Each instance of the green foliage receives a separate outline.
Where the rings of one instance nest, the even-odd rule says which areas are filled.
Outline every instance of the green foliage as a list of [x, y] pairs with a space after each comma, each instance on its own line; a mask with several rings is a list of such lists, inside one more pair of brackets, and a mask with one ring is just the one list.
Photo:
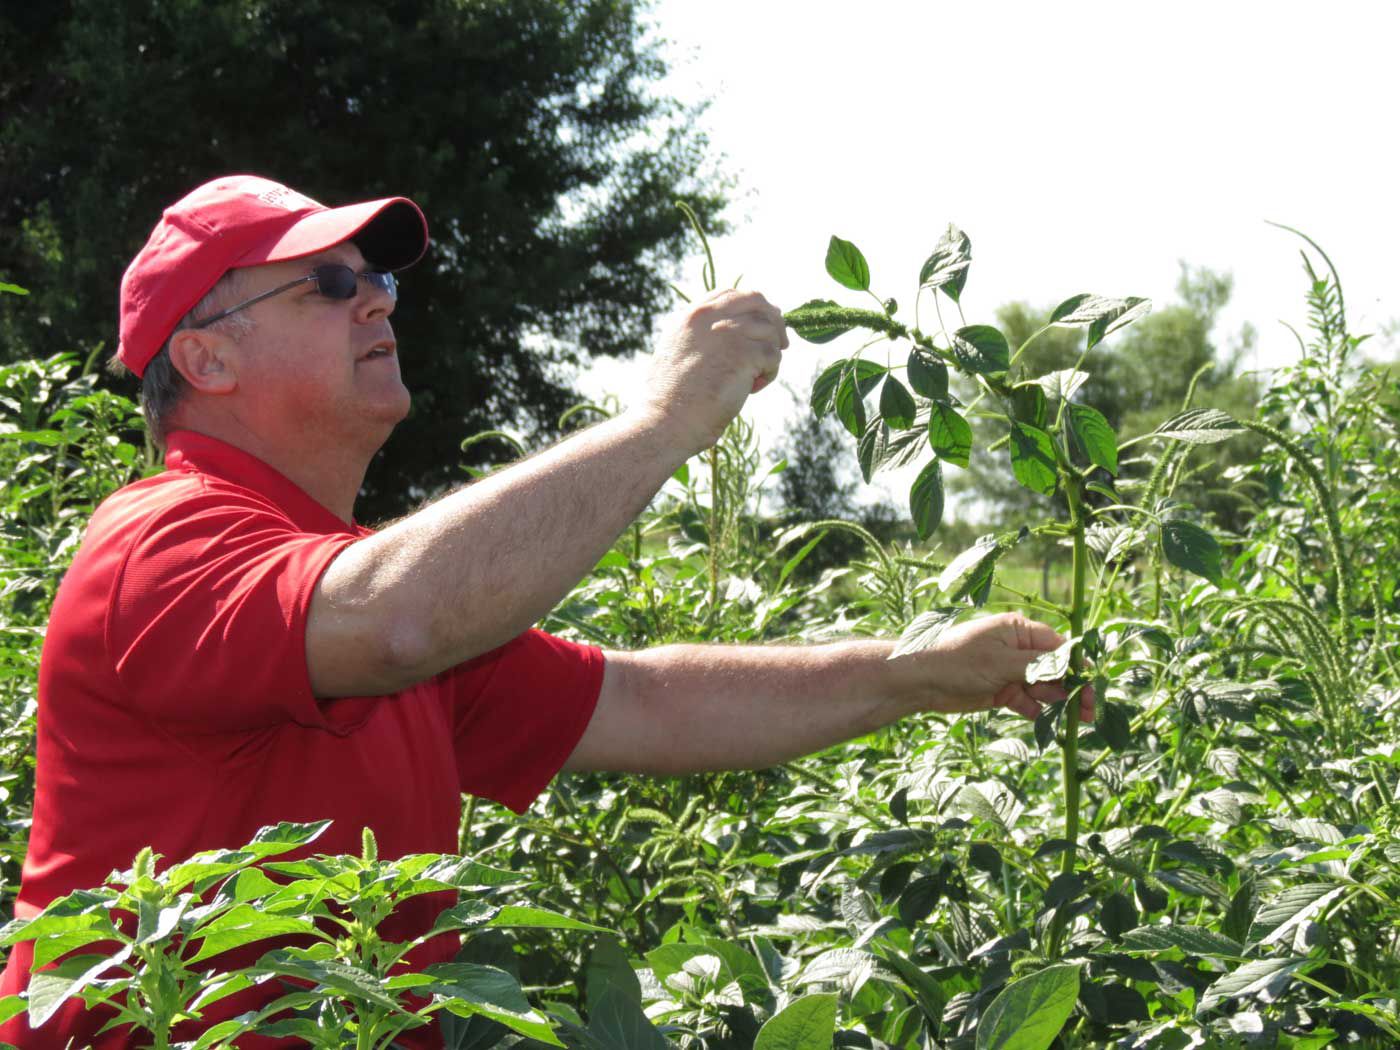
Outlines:
[[[1139, 335], [1164, 315], [1218, 309], [1225, 284], [1197, 279], [1176, 307], [1109, 334], [1136, 306], [1080, 300], [1078, 327], [1020, 328], [998, 316], [1009, 367], [981, 371], [942, 329], [930, 334], [888, 312], [826, 304], [798, 315], [803, 334], [862, 327], [881, 341], [878, 363], [847, 352], [824, 371], [811, 405], [872, 470], [917, 455], [942, 478], [960, 471], [960, 435], [934, 437], [933, 414], [968, 420], [969, 464], [990, 463], [1016, 489], [1014, 432], [1027, 432], [1038, 506], [966, 545], [931, 523], [932, 494], [911, 501], [909, 530], [923, 508], [935, 547], [926, 551], [832, 516], [797, 524], [766, 517], [763, 492], [775, 482], [748, 427], [733, 427], [712, 458], [689, 463], [545, 626], [616, 649], [678, 641], [803, 643], [854, 635], [899, 636], [902, 651], [929, 648], [970, 609], [1028, 608], [1071, 639], [1031, 671], [1096, 691], [1096, 722], [1076, 727], [1058, 703], [1034, 724], [1000, 714], [919, 717], [780, 769], [657, 780], [565, 774], [523, 818], [483, 801], [465, 807], [461, 857], [381, 858], [371, 837], [358, 857], [257, 856], [250, 846], [163, 868], [147, 854], [103, 888], [83, 890], [4, 935], [32, 936], [48, 961], [76, 952], [32, 997], [0, 1008], [43, 1012], [65, 995], [124, 1000], [151, 1030], [239, 985], [206, 972], [218, 948], [248, 938], [246, 975], [301, 979], [283, 1005], [298, 1012], [236, 1021], [321, 1046], [380, 1044], [432, 1014], [450, 1046], [653, 1048], [889, 1047], [1392, 1047], [1400, 1043], [1399, 741], [1396, 734], [1397, 652], [1400, 432], [1394, 378], [1360, 365], [1335, 273], [1309, 259], [1313, 327], [1299, 357], [1252, 408], [1225, 409], [1196, 361], [1142, 414], [1097, 399], [1104, 377], [1127, 373]], [[37, 629], [92, 503], [145, 466], [138, 449], [120, 447], [132, 406], [94, 394], [74, 359], [19, 364], [4, 372], [6, 592], [8, 678], [8, 829], [24, 830]], [[427, 880], [463, 894], [442, 922], [465, 938], [457, 961], [416, 974], [391, 971], [398, 946], [371, 937], [377, 917]], [[961, 320], [972, 249], [964, 234], [950, 230], [919, 278]], [[1040, 542], [1063, 563], [1068, 601], [1012, 589], [1011, 559]], [[1223, 470], [1242, 513], [1224, 528], [1201, 463], [1255, 449]], [[817, 576], [803, 573], [838, 536], [857, 553]], [[535, 443], [494, 434], [473, 451], [515, 456]], [[256, 938], [296, 926], [302, 947], [260, 946]], [[167, 975], [159, 998], [132, 984], [139, 973]], [[82, 961], [99, 937], [116, 938], [102, 959]], [[279, 849], [308, 829], [266, 839]], [[1030, 367], [1046, 345], [1059, 355]]]
[[5, 7], [0, 25], [7, 60], [0, 81], [6, 116], [0, 124], [0, 257], [32, 292], [23, 309], [0, 312], [0, 361], [103, 345], [113, 350], [118, 279], [165, 207], [208, 178], [232, 172], [264, 173], [331, 205], [404, 193], [426, 210], [435, 242], [425, 263], [405, 274], [394, 322], [414, 411], [371, 468], [358, 510], [367, 522], [394, 515], [455, 478], [460, 435], [497, 426], [544, 427], [574, 399], [561, 376], [589, 355], [625, 355], [647, 345], [655, 316], [670, 303], [666, 270], [686, 249], [672, 202], [681, 196], [714, 228], [728, 187], [712, 170], [695, 112], [655, 90], [667, 70], [640, 1], [419, 0], [367, 5], [311, 0], [172, 0], [75, 0], [71, 3]]

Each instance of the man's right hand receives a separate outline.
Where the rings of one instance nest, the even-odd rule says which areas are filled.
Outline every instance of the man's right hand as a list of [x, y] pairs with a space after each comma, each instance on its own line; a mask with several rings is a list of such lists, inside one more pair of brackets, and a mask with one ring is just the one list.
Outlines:
[[656, 352], [648, 381], [645, 402], [636, 409], [659, 423], [665, 433], [673, 435], [687, 457], [713, 445], [742, 408], [749, 394], [760, 390], [776, 377], [781, 361], [781, 351], [789, 346], [782, 313], [757, 292], [724, 290], [691, 307]]

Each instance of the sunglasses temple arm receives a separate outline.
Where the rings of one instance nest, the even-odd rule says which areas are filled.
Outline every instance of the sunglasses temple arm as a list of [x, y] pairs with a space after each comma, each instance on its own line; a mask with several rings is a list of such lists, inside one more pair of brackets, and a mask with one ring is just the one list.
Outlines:
[[317, 275], [313, 274], [306, 277], [300, 278], [277, 287], [235, 305], [200, 321], [191, 327], [198, 329], [203, 328], [236, 312], [280, 293], [299, 284], [317, 280]]

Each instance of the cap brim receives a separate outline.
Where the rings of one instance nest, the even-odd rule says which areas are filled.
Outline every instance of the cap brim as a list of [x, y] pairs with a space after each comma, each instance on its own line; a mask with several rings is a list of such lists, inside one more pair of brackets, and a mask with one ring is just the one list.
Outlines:
[[416, 204], [406, 198], [395, 197], [324, 210], [307, 215], [275, 236], [257, 245], [237, 261], [239, 267], [290, 260], [314, 254], [348, 240], [354, 240], [369, 264], [386, 270], [401, 270], [418, 261], [427, 249], [428, 237], [426, 219]]

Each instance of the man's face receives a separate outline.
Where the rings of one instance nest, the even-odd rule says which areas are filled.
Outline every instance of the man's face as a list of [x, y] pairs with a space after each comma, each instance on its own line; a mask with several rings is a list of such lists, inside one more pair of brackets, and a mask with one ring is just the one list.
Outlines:
[[[244, 394], [244, 411], [254, 415], [262, 433], [296, 433], [301, 440], [332, 441], [377, 449], [408, 412], [410, 399], [402, 380], [389, 316], [396, 305], [388, 293], [360, 280], [354, 299], [336, 300], [318, 293], [316, 282], [307, 282], [249, 307], [257, 327], [240, 341], [237, 352], [239, 391]], [[346, 242], [311, 257], [248, 269], [244, 283], [247, 297], [309, 274], [318, 264], [339, 263], [361, 273], [367, 266], [358, 248]]]

